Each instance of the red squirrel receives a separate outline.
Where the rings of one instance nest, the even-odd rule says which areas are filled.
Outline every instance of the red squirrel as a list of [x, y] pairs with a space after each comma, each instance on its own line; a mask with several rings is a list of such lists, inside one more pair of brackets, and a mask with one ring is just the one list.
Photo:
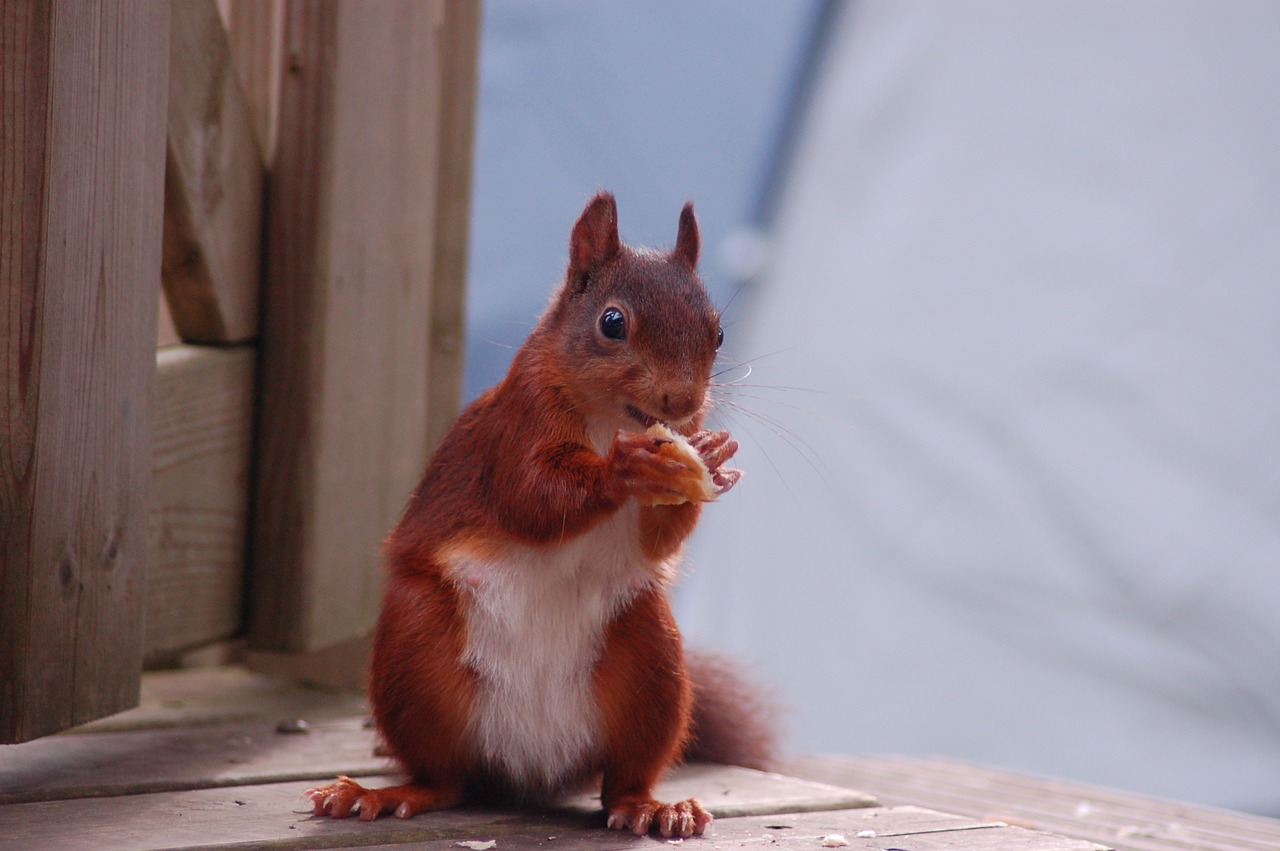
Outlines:
[[722, 665], [685, 654], [667, 595], [684, 542], [698, 521], [702, 501], [683, 491], [681, 464], [662, 450], [673, 439], [652, 433], [657, 422], [686, 438], [720, 493], [735, 485], [741, 472], [725, 466], [739, 446], [726, 431], [704, 431], [714, 362], [723, 337], [718, 314], [697, 275], [701, 239], [691, 203], [681, 211], [675, 247], [668, 253], [628, 247], [619, 238], [615, 199], [603, 191], [590, 201], [572, 229], [567, 275], [501, 381], [466, 407], [446, 434], [384, 548], [389, 574], [373, 647], [369, 692], [375, 724], [386, 749], [410, 777], [404, 785], [370, 790], [345, 777], [307, 792], [316, 814], [369, 820], [389, 811], [402, 818], [475, 800], [548, 800], [599, 778], [607, 827], [679, 838], [703, 833], [713, 818], [696, 799], [662, 804], [651, 791], [669, 767], [691, 753], [752, 765], [767, 758], [766, 728], [752, 717], [755, 698]]

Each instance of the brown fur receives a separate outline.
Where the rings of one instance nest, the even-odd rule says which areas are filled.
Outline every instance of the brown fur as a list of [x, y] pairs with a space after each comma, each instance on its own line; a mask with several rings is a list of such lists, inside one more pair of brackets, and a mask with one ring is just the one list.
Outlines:
[[[519, 795], [524, 791], [473, 755], [466, 738], [480, 680], [466, 661], [469, 599], [448, 571], [458, 558], [498, 561], [518, 548], [557, 548], [592, 529], [637, 495], [671, 490], [672, 462], [658, 457], [655, 439], [642, 433], [646, 421], [662, 420], [717, 447], [702, 456], [716, 472], [737, 448], [727, 434], [702, 432], [720, 321], [695, 273], [701, 243], [691, 204], [681, 212], [675, 248], [668, 254], [633, 250], [619, 241], [614, 198], [603, 192], [589, 203], [572, 230], [567, 276], [501, 383], [475, 399], [446, 434], [385, 548], [389, 576], [374, 645], [370, 693], [376, 725], [388, 751], [410, 776], [409, 784], [370, 791], [347, 779], [311, 791], [316, 813], [343, 817], [357, 807], [364, 820], [392, 810], [402, 817], [502, 792]], [[692, 503], [639, 509], [638, 546], [654, 572], [605, 627], [600, 655], [590, 675], [603, 737], [598, 752], [579, 768], [582, 775], [602, 774], [603, 803], [611, 826], [683, 836], [701, 832], [712, 819], [695, 800], [663, 805], [652, 798], [652, 787], [688, 745], [695, 693], [705, 706], [711, 686], [692, 685], [666, 594], [664, 564], [676, 557], [702, 510]], [[595, 447], [590, 423], [636, 422], [613, 436], [606, 452]], [[605, 335], [599, 319], [611, 307], [623, 313], [625, 340]], [[733, 760], [731, 749], [718, 747], [716, 755]], [[728, 488], [738, 473], [724, 469]]]

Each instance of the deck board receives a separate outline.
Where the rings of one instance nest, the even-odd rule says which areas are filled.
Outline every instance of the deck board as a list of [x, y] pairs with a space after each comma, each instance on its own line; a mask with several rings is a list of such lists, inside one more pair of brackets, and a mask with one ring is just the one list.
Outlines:
[[109, 734], [53, 737], [10, 748], [0, 754], [0, 804], [222, 787], [296, 779], [323, 779], [342, 773], [359, 777], [389, 772], [388, 760], [372, 755], [372, 732], [363, 728], [361, 717], [314, 722], [306, 734], [277, 733], [275, 723], [264, 721], [228, 723], [189, 728], [125, 731]]
[[1270, 851], [1280, 847], [1280, 820], [1159, 799], [1072, 782], [1036, 777], [948, 760], [898, 757], [833, 758], [799, 759], [787, 767], [790, 773], [835, 784], [851, 784], [874, 791], [885, 805], [908, 802], [977, 817], [992, 818], [1031, 828], [1065, 833], [1115, 847], [1120, 851], [1176, 851], [1180, 849]]
[[[313, 848], [391, 846], [411, 843], [420, 848], [455, 848], [459, 842], [496, 840], [499, 851], [526, 848], [629, 848], [652, 841], [602, 829], [599, 811], [569, 808], [539, 812], [499, 812], [467, 809], [425, 814], [410, 820], [384, 818], [372, 823], [314, 817], [304, 810], [301, 797], [306, 781], [215, 789], [204, 789], [69, 801], [54, 801], [12, 805], [0, 812], [0, 849], [123, 849], [139, 851], [166, 848]], [[885, 840], [909, 841], [913, 851], [940, 849], [1024, 848], [1028, 851], [1094, 851], [1091, 843], [913, 807], [897, 807], [719, 818], [705, 840], [712, 847], [821, 847], [822, 836], [844, 834], [852, 848], [885, 848]], [[858, 837], [862, 831], [874, 831], [874, 836]]]
[[303, 809], [302, 794], [311, 781], [293, 781], [282, 783], [138, 794], [126, 796], [38, 802], [10, 805], [0, 810], [0, 849], [116, 849], [134, 851], [167, 848], [230, 847], [247, 844], [267, 848], [315, 848], [362, 844], [415, 842], [501, 828], [505, 823], [519, 821], [516, 816], [498, 817], [479, 812], [451, 811], [413, 820], [382, 819], [372, 825], [353, 820], [316, 819]]
[[[850, 851], [883, 851], [887, 848], [908, 848], [912, 851], [985, 851], [1002, 848], [1011, 851], [1097, 851], [1099, 846], [1059, 836], [1017, 828], [988, 824], [913, 807], [897, 807], [837, 812], [809, 813], [786, 817], [756, 817], [717, 821], [704, 838], [672, 843], [708, 851], [731, 848], [822, 849], [822, 839], [835, 833], [846, 838]], [[550, 835], [536, 827], [503, 834], [478, 834], [468, 839], [475, 841], [497, 840], [493, 851], [609, 851], [642, 847], [670, 847], [666, 840], [655, 838], [640, 839], [608, 830], [581, 830]], [[414, 846], [429, 849], [458, 848], [458, 840], [443, 839]], [[389, 851], [396, 846], [362, 846], [370, 851]], [[876, 829], [876, 836], [858, 837], [859, 832]]]
[[347, 690], [317, 687], [263, 675], [240, 666], [231, 665], [217, 668], [150, 672], [143, 678], [140, 703], [137, 708], [73, 729], [70, 735], [177, 727], [192, 727], [231, 721], [301, 719], [312, 721], [357, 716], [369, 713], [364, 694]]
[[[544, 835], [590, 832], [602, 822], [598, 800], [586, 795], [571, 799], [556, 810], [526, 813], [467, 810], [428, 814], [406, 821], [386, 817], [370, 825], [354, 819], [313, 818], [302, 802], [302, 794], [315, 779], [154, 792], [129, 793], [117, 784], [116, 795], [10, 804], [0, 811], [0, 848], [93, 848], [144, 849], [200, 846], [216, 838], [220, 848], [246, 844], [269, 848], [328, 847], [337, 844], [417, 843], [440, 839], [456, 841], [531, 831]], [[724, 766], [690, 766], [659, 787], [659, 796], [672, 801], [698, 793], [710, 811], [727, 824], [747, 814], [769, 814], [768, 818], [796, 817], [796, 810], [833, 809], [844, 811], [871, 803], [867, 795], [822, 784]], [[378, 776], [368, 780], [370, 786], [394, 783], [394, 776]]]

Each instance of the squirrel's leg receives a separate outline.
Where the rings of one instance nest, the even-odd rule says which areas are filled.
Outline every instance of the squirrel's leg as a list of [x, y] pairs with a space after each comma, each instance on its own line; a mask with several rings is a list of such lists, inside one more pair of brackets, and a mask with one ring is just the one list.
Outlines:
[[369, 821], [386, 812], [406, 819], [419, 812], [455, 807], [463, 798], [465, 770], [461, 743], [471, 702], [471, 679], [459, 664], [463, 651], [462, 624], [456, 592], [438, 580], [434, 573], [411, 574], [393, 557], [382, 613], [376, 630], [370, 672], [370, 698], [379, 734], [391, 756], [412, 780], [402, 785], [370, 790], [347, 777], [307, 791], [315, 814], [343, 818], [358, 810], [360, 819]]
[[677, 761], [688, 733], [692, 691], [684, 671], [682, 649], [664, 589], [653, 588], [639, 596], [609, 627], [595, 685], [606, 737], [603, 767], [602, 802], [610, 829], [629, 829], [639, 836], [654, 830], [667, 837], [686, 837], [703, 833], [713, 818], [696, 799], [670, 804], [655, 800], [651, 791], [667, 769]]

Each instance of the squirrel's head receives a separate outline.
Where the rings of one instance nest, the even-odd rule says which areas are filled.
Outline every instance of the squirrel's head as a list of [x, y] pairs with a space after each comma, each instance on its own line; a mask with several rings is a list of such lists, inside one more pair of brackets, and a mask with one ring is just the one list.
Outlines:
[[713, 364], [722, 338], [720, 319], [696, 271], [700, 250], [699, 230], [691, 202], [685, 205], [680, 215], [675, 247], [668, 252], [630, 248], [619, 239], [616, 202], [610, 193], [601, 192], [590, 201], [572, 229], [567, 277], [543, 319], [557, 345], [565, 387], [583, 415], [631, 421], [640, 429], [661, 421], [678, 430], [687, 432], [699, 427], [708, 402]]

